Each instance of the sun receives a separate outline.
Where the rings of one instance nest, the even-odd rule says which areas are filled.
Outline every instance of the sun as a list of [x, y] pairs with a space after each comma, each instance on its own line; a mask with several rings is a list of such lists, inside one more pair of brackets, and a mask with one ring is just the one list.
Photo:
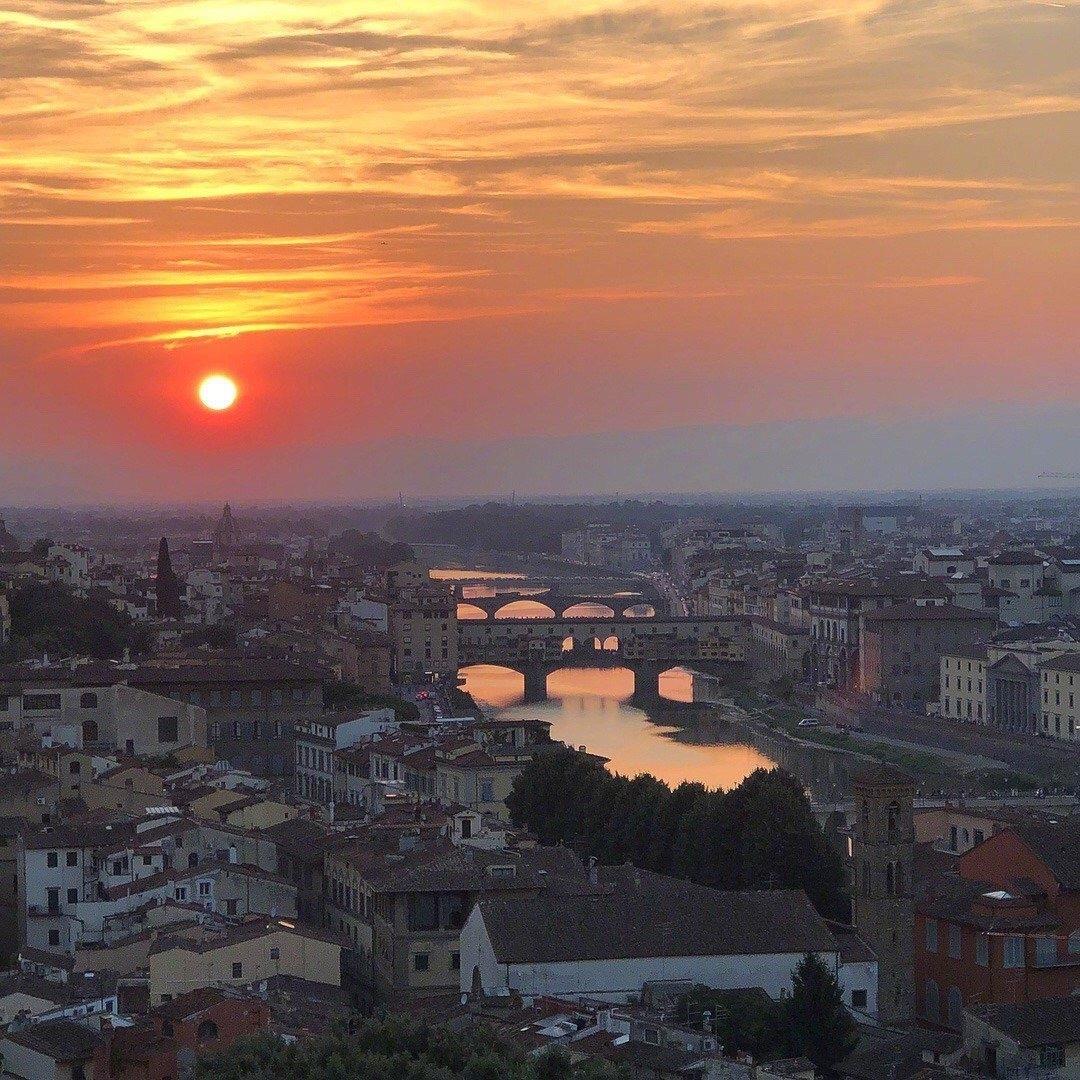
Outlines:
[[209, 409], [216, 411], [228, 410], [236, 401], [238, 394], [238, 388], [236, 382], [231, 378], [222, 374], [212, 374], [203, 379], [198, 388], [198, 396], [204, 406]]

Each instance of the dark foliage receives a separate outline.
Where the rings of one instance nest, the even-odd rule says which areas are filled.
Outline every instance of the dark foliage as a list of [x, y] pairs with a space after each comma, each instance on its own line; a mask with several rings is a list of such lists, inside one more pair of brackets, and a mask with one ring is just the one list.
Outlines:
[[337, 710], [352, 710], [386, 708], [394, 709], [397, 719], [401, 721], [416, 720], [419, 716], [419, 708], [412, 702], [403, 700], [398, 697], [367, 694], [356, 684], [345, 681], [335, 681], [324, 684], [324, 701], [328, 709]]
[[605, 1065], [572, 1066], [567, 1057], [558, 1053], [535, 1059], [484, 1030], [452, 1031], [392, 1019], [364, 1022], [354, 1031], [287, 1045], [268, 1036], [239, 1042], [227, 1051], [197, 1060], [195, 1080], [253, 1080], [272, 1077], [284, 1080], [442, 1080], [546, 1080], [570, 1076], [582, 1080], [613, 1080], [620, 1074]]
[[13, 643], [11, 650], [12, 658], [48, 653], [52, 658], [78, 655], [106, 659], [117, 659], [129, 648], [134, 656], [147, 653], [150, 642], [149, 631], [99, 597], [81, 598], [62, 584], [35, 582], [24, 586], [9, 596]]
[[754, 888], [801, 888], [824, 917], [845, 918], [849, 910], [843, 865], [838, 853], [829, 845], [811, 810], [808, 798], [796, 779], [782, 770], [757, 770], [732, 792], [711, 791], [699, 784], [684, 783], [673, 789], [652, 776], [644, 775], [631, 779], [609, 773], [599, 761], [575, 750], [561, 748], [536, 756], [516, 780], [507, 803], [515, 823], [535, 832], [543, 844], [563, 844], [607, 864], [627, 863], [721, 889]]
[[677, 1009], [678, 1019], [700, 1029], [707, 1021], [729, 1056], [744, 1051], [760, 1061], [789, 1056], [805, 1056], [826, 1073], [851, 1052], [856, 1042], [854, 1022], [842, 1002], [842, 993], [834, 975], [816, 955], [808, 954], [800, 962], [794, 973], [791, 996], [781, 1001], [773, 1000], [761, 989], [720, 991], [700, 986], [681, 996]]
[[796, 1052], [807, 1057], [822, 1070], [828, 1071], [853, 1050], [856, 1042], [855, 1024], [842, 1002], [842, 993], [835, 976], [819, 957], [808, 953], [794, 972], [792, 996], [784, 1002], [789, 1043]]
[[331, 549], [334, 553], [345, 557], [364, 569], [381, 570], [401, 562], [412, 560], [415, 554], [413, 548], [405, 543], [389, 541], [376, 532], [363, 532], [349, 528], [331, 541]]

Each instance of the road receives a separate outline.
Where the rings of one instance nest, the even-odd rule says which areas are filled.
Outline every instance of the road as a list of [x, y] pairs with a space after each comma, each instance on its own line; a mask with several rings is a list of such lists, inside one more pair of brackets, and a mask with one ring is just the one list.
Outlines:
[[1032, 735], [1003, 731], [990, 727], [955, 723], [939, 717], [927, 717], [895, 710], [869, 709], [860, 713], [862, 728], [866, 733], [930, 748], [994, 759], [1023, 772], [1040, 773], [1052, 769], [1075, 775], [1080, 774], [1080, 748]]

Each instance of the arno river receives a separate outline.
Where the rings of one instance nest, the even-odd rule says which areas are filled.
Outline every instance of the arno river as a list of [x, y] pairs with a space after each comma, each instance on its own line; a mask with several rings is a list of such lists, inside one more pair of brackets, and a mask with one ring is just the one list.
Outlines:
[[[646, 771], [674, 785], [684, 780], [699, 781], [711, 787], [732, 788], [757, 768], [773, 766], [773, 762], [751, 746], [738, 742], [722, 745], [696, 746], [678, 742], [664, 734], [666, 729], [650, 722], [643, 711], [629, 704], [633, 689], [633, 675], [625, 669], [562, 669], [550, 675], [547, 702], [523, 704], [523, 679], [519, 674], [500, 667], [476, 666], [463, 669], [464, 687], [480, 703], [503, 715], [541, 718], [551, 723], [551, 737], [609, 758], [611, 769], [629, 776]], [[442, 580], [488, 580], [493, 584], [470, 587], [466, 595], [492, 595], [503, 582], [507, 588], [521, 593], [520, 575], [453, 571], [434, 571]], [[661, 678], [661, 695], [673, 701], [690, 701], [690, 674], [676, 669]], [[543, 616], [548, 612], [538, 604], [522, 601], [504, 613], [518, 618]], [[459, 617], [466, 618], [479, 614], [465, 603], [459, 608]]]

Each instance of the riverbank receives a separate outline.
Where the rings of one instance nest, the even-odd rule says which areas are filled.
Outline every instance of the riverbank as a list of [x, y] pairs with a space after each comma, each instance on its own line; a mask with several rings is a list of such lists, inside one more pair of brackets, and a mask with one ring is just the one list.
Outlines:
[[648, 712], [651, 721], [667, 729], [664, 734], [675, 741], [702, 747], [746, 740], [812, 785], [824, 776], [830, 789], [836, 786], [841, 775], [849, 775], [872, 762], [885, 762], [912, 773], [921, 792], [938, 795], [983, 795], [1004, 790], [1029, 791], [1044, 785], [1046, 777], [1021, 772], [996, 759], [922, 746], [860, 733], [850, 733], [830, 726], [798, 727], [804, 712], [779, 702], [756, 708], [746, 699], [739, 705], [666, 705]]

